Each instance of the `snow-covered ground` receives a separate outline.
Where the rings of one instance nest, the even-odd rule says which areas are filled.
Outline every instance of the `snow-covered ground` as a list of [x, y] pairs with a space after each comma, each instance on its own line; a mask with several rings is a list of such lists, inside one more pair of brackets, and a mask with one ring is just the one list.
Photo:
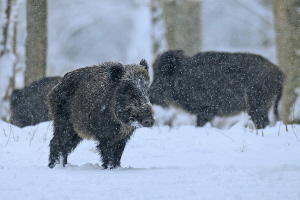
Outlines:
[[164, 199], [180, 200], [185, 199], [228, 199], [293, 200], [300, 199], [300, 125], [289, 125], [287, 128], [279, 122], [275, 126], [256, 131], [245, 127], [242, 120], [227, 130], [214, 129], [208, 124], [200, 129], [189, 125], [172, 128], [165, 126], [156, 126], [150, 129], [144, 128], [137, 130], [127, 145], [122, 158], [122, 167], [115, 170], [101, 170], [99, 156], [95, 151], [95, 141], [83, 141], [69, 157], [69, 165], [64, 168], [58, 164], [53, 170], [48, 167], [49, 142], [52, 136], [52, 122], [47, 122], [21, 129], [0, 121], [0, 197], [4, 200], [14, 200], [18, 199], [27, 200], [39, 199], [43, 200], [122, 199], [139, 199], [143, 200]]
[[[48, 168], [49, 143], [52, 136], [52, 122], [46, 122], [33, 126], [18, 128], [0, 120], [0, 200], [55, 200], [98, 199], [149, 200], [160, 199], [177, 200], [188, 199], [215, 200], [224, 199], [295, 200], [300, 198], [300, 125], [292, 125], [284, 126], [280, 121], [274, 126], [259, 131], [244, 127], [247, 118], [243, 114], [230, 123], [239, 121], [230, 128], [223, 125], [216, 121], [201, 128], [194, 127], [195, 117], [172, 110], [164, 110], [155, 106], [157, 126], [149, 129], [145, 128], [137, 130], [127, 145], [122, 158], [122, 167], [115, 170], [102, 170], [94, 141], [83, 141], [69, 157], [70, 164], [64, 168], [58, 164], [54, 169]], [[79, 0], [73, 1], [51, 0], [49, 4], [49, 46], [47, 75], [61, 75], [73, 69], [106, 61], [118, 61], [124, 64], [136, 62], [145, 57], [150, 64], [153, 59], [151, 53], [149, 4], [144, 1], [130, 1], [133, 2], [95, 0], [83, 1]], [[244, 51], [261, 54], [276, 63], [276, 54], [272, 12], [269, 0], [242, 1], [234, 0], [204, 0], [202, 10], [203, 50]], [[171, 124], [171, 128], [162, 124]], [[229, 129], [218, 129], [213, 127], [220, 127]], [[17, 85], [22, 86], [21, 80]], [[19, 26], [25, 26], [23, 22]]]

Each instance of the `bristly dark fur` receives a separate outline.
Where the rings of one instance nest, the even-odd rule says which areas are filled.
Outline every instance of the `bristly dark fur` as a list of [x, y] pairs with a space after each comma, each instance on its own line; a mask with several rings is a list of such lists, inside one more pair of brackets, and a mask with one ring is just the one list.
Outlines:
[[261, 56], [247, 53], [205, 52], [197, 54], [191, 57], [186, 56], [179, 49], [174, 51], [168, 51], [158, 56], [153, 65], [154, 73], [154, 79], [149, 92], [151, 103], [163, 106], [175, 105], [180, 107], [197, 116], [197, 126], [201, 126], [210, 121], [216, 116], [226, 116], [243, 111], [248, 112], [257, 128], [265, 128], [269, 123], [268, 112], [272, 105], [275, 104], [274, 111], [278, 119], [278, 113], [277, 106], [282, 94], [282, 89], [284, 80], [284, 76], [281, 70], [276, 66]]
[[13, 90], [10, 101], [11, 119], [10, 118], [11, 123], [17, 126], [22, 127], [39, 124], [38, 123], [51, 120], [51, 116], [48, 110], [47, 103], [46, 98], [47, 100], [47, 95], [54, 87], [57, 84], [61, 81], [62, 77], [45, 77], [40, 79], [21, 89], [17, 89]]
[[49, 167], [53, 168], [59, 160], [60, 155], [63, 157], [63, 167], [67, 162], [67, 157], [83, 139], [93, 139], [98, 142], [97, 149], [101, 156], [103, 169], [120, 167], [121, 157], [127, 142], [130, 138], [136, 128], [133, 124], [138, 123], [144, 126], [149, 127], [153, 125], [153, 112], [147, 95], [147, 91], [149, 87], [149, 73], [140, 65], [128, 65], [124, 66], [119, 63], [107, 62], [97, 66], [81, 68], [66, 74], [63, 78], [62, 82], [55, 87], [50, 93], [48, 99], [49, 105], [54, 118], [54, 133], [50, 144]]

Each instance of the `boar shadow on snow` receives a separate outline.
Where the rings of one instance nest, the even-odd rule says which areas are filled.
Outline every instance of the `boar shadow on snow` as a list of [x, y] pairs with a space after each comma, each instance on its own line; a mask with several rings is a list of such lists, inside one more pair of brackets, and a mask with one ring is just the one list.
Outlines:
[[154, 74], [154, 78], [150, 88], [149, 93], [151, 103], [166, 107], [171, 105], [179, 107], [197, 116], [197, 126], [202, 126], [213, 119], [216, 116], [228, 116], [244, 111], [248, 113], [257, 128], [264, 128], [269, 124], [268, 113], [273, 104], [275, 115], [278, 121], [278, 104], [281, 97], [284, 78], [282, 71], [275, 65], [261, 56], [248, 53], [205, 52], [199, 53], [191, 57], [184, 55], [184, 52], [180, 50], [171, 50], [163, 53], [157, 57], [153, 65]]
[[107, 62], [96, 66], [81, 68], [68, 73], [63, 78], [61, 82], [49, 93], [48, 98], [49, 106], [53, 115], [54, 123], [54, 133], [50, 144], [49, 167], [52, 168], [58, 163], [61, 156], [64, 167], [67, 163], [67, 157], [83, 139], [92, 139], [97, 141], [97, 149], [101, 157], [103, 169], [120, 167], [120, 161], [126, 144], [137, 127], [150, 127], [154, 125], [153, 112], [148, 96], [148, 90], [150, 86], [150, 82], [148, 70], [148, 66], [145, 60], [141, 60], [140, 64], [124, 65], [113, 62]]
[[61, 81], [61, 77], [45, 77], [41, 79], [36, 81], [35, 81], [29, 85], [21, 89], [17, 89], [13, 90], [10, 100], [10, 105], [11, 117], [10, 122], [15, 125], [21, 127], [38, 124], [38, 123], [51, 120], [51, 116], [48, 109], [47, 102], [47, 96], [50, 91]]

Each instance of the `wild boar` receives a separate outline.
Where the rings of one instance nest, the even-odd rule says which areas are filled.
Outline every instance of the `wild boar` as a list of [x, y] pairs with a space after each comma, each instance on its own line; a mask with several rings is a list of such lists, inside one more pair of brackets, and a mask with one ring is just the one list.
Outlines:
[[67, 157], [83, 139], [92, 139], [98, 142], [97, 149], [101, 156], [103, 169], [113, 169], [120, 166], [120, 160], [127, 142], [138, 127], [149, 127], [153, 126], [154, 122], [152, 106], [149, 101], [148, 92], [150, 85], [150, 81], [147, 62], [143, 59], [139, 64], [124, 65], [114, 62], [106, 62], [97, 66], [87, 67], [81, 68], [68, 73], [64, 76], [62, 80], [49, 94], [48, 99], [49, 105], [54, 121], [54, 133], [50, 144], [49, 167], [53, 168], [61, 156], [63, 160], [63, 167], [67, 162]]
[[261, 56], [248, 53], [205, 52], [199, 53], [191, 57], [184, 55], [184, 52], [180, 50], [170, 50], [159, 55], [156, 59], [153, 65], [154, 73], [154, 78], [149, 93], [151, 103], [166, 107], [172, 105], [179, 107], [197, 116], [197, 126], [202, 126], [213, 119], [216, 116], [228, 116], [244, 111], [248, 113], [257, 128], [265, 128], [269, 123], [268, 112], [274, 104], [274, 113], [278, 119], [278, 104], [281, 97], [284, 79], [284, 75], [280, 69], [269, 61]]
[[10, 105], [11, 117], [10, 122], [15, 125], [21, 127], [38, 124], [38, 123], [51, 120], [51, 115], [49, 112], [47, 104], [47, 96], [50, 91], [61, 81], [62, 77], [45, 77], [41, 79], [36, 81], [35, 81], [29, 85], [21, 89], [17, 89], [13, 90], [10, 100]]

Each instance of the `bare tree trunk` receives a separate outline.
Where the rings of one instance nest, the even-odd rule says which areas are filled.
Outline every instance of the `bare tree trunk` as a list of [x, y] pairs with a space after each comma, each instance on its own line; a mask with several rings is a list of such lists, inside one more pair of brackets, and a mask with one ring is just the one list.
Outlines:
[[285, 124], [293, 122], [300, 122], [299, 110], [300, 111], [299, 105], [295, 105], [295, 103], [300, 94], [299, 90], [300, 86], [300, 11], [299, 13], [300, 5], [300, 0], [273, 0], [274, 5], [274, 9], [276, 32], [277, 52], [279, 64], [286, 76], [282, 100], [282, 119]]
[[47, 61], [47, 0], [27, 0], [27, 29], [26, 52], [26, 60], [25, 81], [25, 85], [27, 85], [34, 81], [39, 79], [45, 76], [46, 72]]
[[163, 19], [163, 11], [161, 7], [161, 0], [152, 0], [151, 3], [151, 17], [152, 27], [151, 31], [152, 45], [152, 53], [154, 58], [160, 53], [161, 53], [167, 49], [167, 46], [165, 36], [166, 31], [165, 28], [165, 23]]
[[[17, 11], [17, 5], [16, 0], [7, 0], [6, 3], [5, 16], [6, 20], [3, 26], [3, 39], [1, 43], [0, 60], [1, 71], [0, 76], [1, 83], [0, 100], [0, 111], [1, 119], [5, 121], [9, 121], [10, 116], [9, 107], [9, 102], [11, 93], [15, 86], [15, 75], [14, 70], [15, 72], [16, 50], [16, 34], [17, 28], [16, 30], [17, 21], [16, 23]], [[4, 4], [4, 0], [1, 3], [2, 7]]]
[[[1, 55], [2, 57], [7, 50], [8, 36], [9, 28], [8, 30], [9, 26], [9, 19], [11, 15], [11, 9], [12, 5], [10, 4], [12, 4], [11, 0], [7, 0], [7, 3], [5, 11], [6, 19], [6, 21], [3, 26], [3, 39], [1, 43], [1, 48], [2, 46], [0, 53], [0, 57]], [[4, 4], [4, 0], [3, 2], [0, 3]]]
[[170, 49], [180, 49], [184, 50], [187, 55], [192, 55], [200, 51], [201, 43], [201, 29], [200, 10], [201, 4], [200, 6], [200, 1], [194, 0], [188, 0], [184, 1], [180, 0], [168, 0], [166, 1], [161, 1], [163, 9], [164, 17], [165, 22], [167, 31], [166, 32], [166, 37], [169, 50]]

